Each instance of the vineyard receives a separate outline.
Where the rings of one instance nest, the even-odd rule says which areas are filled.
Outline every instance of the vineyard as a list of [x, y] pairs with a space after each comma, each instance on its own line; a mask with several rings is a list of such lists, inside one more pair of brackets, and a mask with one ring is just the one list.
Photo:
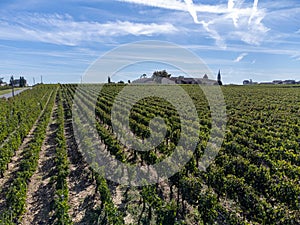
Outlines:
[[[223, 141], [219, 130], [214, 130], [214, 140], [223, 144], [214, 161], [205, 169], [201, 169], [202, 159], [210, 138], [213, 127], [211, 119], [210, 105], [198, 85], [185, 85], [181, 86], [190, 97], [197, 113], [197, 119], [186, 116], [183, 121], [188, 125], [187, 134], [183, 134], [181, 117], [173, 104], [154, 95], [159, 91], [153, 84], [153, 96], [138, 100], [133, 106], [126, 103], [126, 99], [131, 98], [133, 103], [138, 98], [138, 94], [133, 93], [129, 96], [118, 95], [128, 84], [113, 84], [101, 85], [101, 93], [98, 85], [87, 85], [84, 89], [74, 84], [39, 85], [12, 98], [0, 100], [0, 224], [54, 224], [58, 225], [135, 224], [269, 224], [295, 225], [300, 224], [300, 86], [295, 85], [267, 86], [223, 86], [222, 90], [226, 104], [227, 124], [222, 126], [226, 133]], [[142, 166], [159, 164], [172, 155], [182, 140], [186, 144], [178, 158], [184, 158], [191, 148], [196, 147], [186, 164], [180, 166], [179, 171], [166, 178], [150, 184], [145, 180], [142, 186], [128, 185], [116, 182], [107, 178], [97, 160], [108, 155], [128, 166]], [[151, 136], [155, 141], [160, 138], [153, 131], [152, 127], [165, 133], [163, 140], [148, 151], [138, 151]], [[184, 96], [176, 96], [176, 91], [172, 85], [161, 86], [167, 94], [175, 96], [179, 104], [185, 101]], [[122, 131], [123, 125], [121, 116], [129, 112], [128, 124], [130, 130], [116, 134], [115, 129]], [[105, 166], [119, 174], [120, 179], [124, 176], [137, 176], [137, 174], [124, 174], [112, 163]], [[99, 141], [95, 143], [89, 127], [94, 122]], [[165, 164], [166, 171], [171, 171], [179, 165]], [[119, 120], [119, 124], [112, 120], [112, 111]], [[102, 153], [94, 151], [96, 145], [101, 147]], [[147, 177], [151, 171], [145, 171], [140, 177]], [[78, 141], [78, 137], [92, 137]], [[159, 115], [162, 120], [151, 120]], [[182, 107], [188, 112], [194, 108]], [[124, 137], [131, 143], [124, 144]], [[216, 87], [210, 87], [212, 94]], [[141, 141], [134, 143], [134, 137]], [[136, 89], [144, 89], [141, 85]], [[196, 134], [197, 138], [190, 134]]]

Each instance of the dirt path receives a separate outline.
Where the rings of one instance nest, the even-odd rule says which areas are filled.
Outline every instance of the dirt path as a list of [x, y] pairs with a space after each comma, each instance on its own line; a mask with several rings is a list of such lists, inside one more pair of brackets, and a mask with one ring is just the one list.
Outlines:
[[33, 134], [35, 129], [36, 129], [36, 125], [34, 125], [27, 136], [26, 136], [18, 150], [15, 152], [15, 156], [12, 157], [11, 161], [8, 165], [8, 169], [5, 171], [4, 176], [0, 181], [0, 214], [2, 211], [1, 209], [5, 209], [6, 199], [6, 194], [9, 188], [9, 187], [13, 180], [19, 168], [19, 164], [23, 157], [23, 151], [28, 145], [32, 139]]
[[38, 168], [36, 172], [32, 177], [28, 187], [26, 202], [26, 211], [23, 217], [22, 225], [29, 225], [36, 224], [43, 225], [50, 224], [51, 218], [51, 202], [53, 199], [54, 192], [54, 188], [50, 181], [54, 171], [55, 165], [55, 147], [56, 145], [55, 138], [58, 125], [56, 124], [57, 112], [57, 105], [56, 102], [52, 110], [50, 122], [48, 125], [46, 133], [46, 137], [41, 148], [38, 164]]
[[79, 154], [75, 139], [73, 134], [72, 125], [72, 120], [66, 120], [65, 129], [65, 135], [67, 143], [67, 147], [68, 155], [70, 163], [70, 174], [67, 180], [68, 184], [69, 192], [69, 203], [70, 207], [69, 214], [74, 224], [75, 225], [82, 225], [91, 224], [91, 218], [93, 221], [93, 212], [98, 205], [99, 207], [100, 203], [99, 196], [95, 194], [95, 190], [96, 184], [89, 177], [89, 173], [88, 164], [84, 162]]
[[[4, 177], [0, 179], [0, 214], [2, 213], [5, 208], [6, 202], [6, 194], [10, 186], [10, 185], [15, 177], [17, 172], [19, 169], [19, 164], [21, 161], [23, 157], [23, 152], [24, 150], [28, 145], [32, 139], [40, 117], [43, 115], [45, 108], [40, 114], [38, 118], [31, 129], [28, 134], [24, 139], [21, 145], [15, 153], [15, 154], [12, 158], [11, 162], [8, 165], [8, 169], [4, 172]], [[46, 106], [49, 102], [52, 94], [51, 92], [47, 101]]]

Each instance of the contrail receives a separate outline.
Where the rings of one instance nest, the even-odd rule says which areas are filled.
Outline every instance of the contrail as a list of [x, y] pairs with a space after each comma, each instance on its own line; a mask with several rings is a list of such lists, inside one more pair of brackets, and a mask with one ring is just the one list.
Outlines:
[[[193, 0], [184, 0], [185, 4], [186, 2], [188, 12], [189, 12], [193, 19], [196, 24], [201, 24], [201, 23], [198, 18], [197, 14], [197, 10], [195, 6], [194, 5]], [[228, 11], [231, 12], [233, 22], [236, 27], [237, 27], [238, 14], [234, 12], [234, 7], [236, 2], [240, 0], [228, 0]]]
[[258, 0], [254, 0], [253, 6], [252, 13], [248, 21], [249, 26], [250, 25], [252, 21], [253, 18], [257, 12], [258, 6]]
[[184, 0], [187, 6], [187, 8], [193, 19], [196, 24], [200, 24], [200, 23], [198, 19], [197, 12], [194, 6], [193, 1], [194, 0]]
[[237, 22], [239, 17], [237, 13], [233, 12], [234, 10], [234, 8], [236, 0], [228, 0], [228, 11], [231, 12], [231, 16], [235, 27], [239, 26], [237, 24]]
[[[185, 3], [187, 7], [187, 9], [196, 24], [202, 24], [203, 28], [216, 40], [217, 44], [223, 47], [223, 48], [227, 48], [226, 47], [223, 42], [222, 38], [218, 33], [217, 31], [213, 30], [212, 31], [209, 27], [210, 22], [208, 22], [208, 23], [203, 20], [199, 21], [197, 13], [197, 9], [194, 4], [193, 0], [184, 0]], [[243, 2], [243, 0], [228, 0], [227, 7], [228, 12], [231, 17], [233, 21], [234, 26], [238, 28], [238, 22], [240, 10], [240, 6]], [[253, 4], [252, 13], [248, 21], [249, 26], [258, 10], [258, 0], [254, 0]]]
[[201, 24], [206, 31], [215, 39], [217, 44], [223, 48], [227, 48], [226, 47], [223, 42], [222, 38], [220, 36], [215, 30], [211, 30], [209, 27], [209, 23], [207, 23], [204, 21], [203, 20], [199, 21], [197, 13], [197, 11], [194, 5], [193, 0], [184, 0], [187, 6], [187, 8], [195, 23], [197, 24]]
[[[238, 26], [237, 23], [239, 18], [238, 13], [239, 12], [234, 12], [234, 7], [235, 9], [236, 1], [238, 3], [242, 2], [238, 0], [228, 0], [228, 11], [231, 12], [231, 16], [234, 24], [236, 28]], [[252, 13], [248, 21], [249, 26], [250, 25], [252, 21], [252, 20], [257, 12], [258, 10], [258, 0], [254, 0], [252, 9]]]
[[206, 22], [202, 20], [201, 22], [200, 22], [205, 30], [209, 33], [211, 37], [215, 39], [217, 45], [223, 49], [226, 49], [226, 44], [225, 44], [223, 39], [216, 30], [213, 30], [209, 28], [209, 21], [207, 24]]
[[228, 10], [232, 10], [234, 6], [235, 2], [235, 0], [228, 0]]

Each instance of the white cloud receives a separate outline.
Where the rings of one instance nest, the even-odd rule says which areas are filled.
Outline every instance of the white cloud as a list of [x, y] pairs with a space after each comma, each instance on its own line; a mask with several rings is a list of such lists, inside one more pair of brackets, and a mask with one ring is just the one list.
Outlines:
[[296, 61], [300, 61], [300, 52], [297, 53], [291, 56], [292, 59]]
[[244, 57], [248, 55], [248, 53], [243, 53], [239, 55], [234, 61], [235, 63], [236, 61], [236, 63], [241, 61]]
[[165, 1], [157, 0], [150, 0], [152, 1], [146, 0], [117, 0], [121, 2], [126, 2], [131, 3], [144, 5], [154, 7], [164, 8], [174, 10], [183, 10], [187, 7], [186, 6], [182, 1], [174, 0], [163, 0]]
[[176, 32], [178, 30], [172, 24], [168, 23], [159, 24], [155, 23], [150, 23], [146, 24], [142, 23], [135, 23], [127, 21], [119, 21], [103, 23], [84, 21], [75, 21], [70, 15], [61, 15], [57, 14], [53, 15], [35, 14], [25, 14], [27, 15], [17, 16], [8, 19], [4, 18], [0, 19], [0, 39], [13, 40], [25, 40], [32, 41], [32, 40], [50, 43], [69, 45], [73, 46], [78, 44], [83, 41], [100, 41], [103, 37], [122, 36], [128, 35], [141, 36], [152, 36], [162, 34], [168, 34]]
[[[162, 8], [173, 10], [185, 11], [189, 11], [187, 6], [187, 2], [190, 4], [194, 1], [190, 0], [182, 0], [184, 1], [176, 0], [117, 0], [120, 2], [125, 2], [130, 3], [139, 4], [147, 6]], [[198, 4], [194, 4], [194, 9], [196, 12], [213, 13], [224, 13], [228, 12], [227, 7], [224, 5], [210, 5]]]

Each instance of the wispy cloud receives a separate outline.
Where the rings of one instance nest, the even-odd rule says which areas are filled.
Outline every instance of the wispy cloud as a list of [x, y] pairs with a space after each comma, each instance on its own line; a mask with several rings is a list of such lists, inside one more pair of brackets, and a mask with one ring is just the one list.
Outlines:
[[69, 15], [49, 14], [24, 14], [26, 15], [21, 15], [10, 18], [0, 18], [0, 39], [11, 40], [20, 40], [37, 41], [49, 43], [68, 45], [74, 46], [84, 41], [99, 41], [104, 37], [110, 37], [131, 35], [138, 36], [151, 36], [163, 34], [168, 34], [176, 32], [178, 30], [172, 24], [166, 23], [161, 24], [153, 23], [143, 24], [145, 23], [135, 23], [127, 21], [119, 21], [102, 23], [87, 21], [76, 21]]
[[[176, 0], [117, 0], [120, 2], [125, 2], [130, 3], [139, 4], [147, 6], [162, 8], [173, 10], [185, 11], [189, 11], [187, 4], [188, 4], [192, 5], [193, 1], [191, 0], [182, 0], [184, 1]], [[193, 4], [193, 8], [196, 12], [211, 13], [224, 13], [228, 12], [227, 7], [224, 5], [213, 5], [197, 4]]]
[[224, 40], [220, 35], [215, 29], [212, 29], [209, 27], [210, 23], [207, 23], [203, 21], [201, 22], [204, 28], [209, 34], [213, 39], [215, 39], [217, 46], [223, 49], [226, 49], [227, 47]]
[[[241, 53], [246, 52], [256, 54], [260, 54], [277, 55], [277, 56], [286, 58], [289, 57], [294, 59], [298, 57], [300, 57], [300, 50], [296, 49], [282, 48], [275, 48], [264, 46], [245, 46], [241, 44], [237, 44], [239, 45], [231, 45], [226, 48], [227, 52], [243, 54]], [[220, 50], [217, 46], [199, 45], [186, 45], [183, 47], [190, 49], [194, 51], [202, 50], [209, 51], [216, 51]]]
[[291, 58], [295, 61], [300, 61], [300, 52], [297, 53], [291, 56]]
[[[193, 22], [197, 24], [201, 24], [203, 28], [211, 38], [215, 39], [217, 45], [222, 48], [226, 48], [226, 37], [229, 32], [229, 37], [241, 40], [248, 44], [255, 45], [259, 45], [264, 39], [269, 30], [262, 22], [266, 14], [264, 9], [258, 9], [258, 0], [254, 0], [253, 5], [251, 6], [243, 0], [228, 0], [227, 5], [223, 4], [208, 5], [202, 4], [196, 4], [191, 0], [150, 0], [152, 1], [144, 0], [118, 0], [118, 1], [143, 5], [147, 6], [156, 7], [172, 10], [176, 10], [185, 11], [189, 13], [193, 19]], [[228, 18], [232, 23], [235, 29], [224, 30], [224, 25], [228, 26]]]
[[248, 55], [248, 53], [243, 53], [239, 55], [234, 61], [236, 63], [241, 61], [244, 57]]

